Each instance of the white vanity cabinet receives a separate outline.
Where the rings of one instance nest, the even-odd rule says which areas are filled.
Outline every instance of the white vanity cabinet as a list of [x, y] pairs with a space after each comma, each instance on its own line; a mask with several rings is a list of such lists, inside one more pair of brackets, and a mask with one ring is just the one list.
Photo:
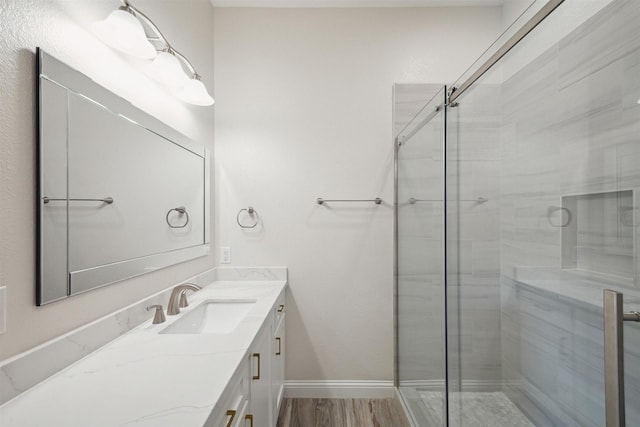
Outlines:
[[285, 304], [285, 294], [284, 289], [277, 299], [271, 313], [259, 335], [254, 342], [250, 356], [251, 377], [250, 388], [250, 413], [253, 417], [254, 425], [248, 424], [247, 427], [276, 427], [281, 400], [283, 396], [284, 384], [284, 372]]
[[271, 382], [272, 410], [273, 426], [277, 425], [277, 420], [284, 389], [285, 365], [285, 316], [284, 291], [277, 300], [276, 307], [276, 311], [274, 315], [274, 319], [272, 340], [271, 365]]
[[272, 422], [271, 369], [271, 334], [273, 317], [271, 316], [256, 339], [249, 355], [250, 369], [250, 413], [253, 417], [254, 427], [273, 427]]

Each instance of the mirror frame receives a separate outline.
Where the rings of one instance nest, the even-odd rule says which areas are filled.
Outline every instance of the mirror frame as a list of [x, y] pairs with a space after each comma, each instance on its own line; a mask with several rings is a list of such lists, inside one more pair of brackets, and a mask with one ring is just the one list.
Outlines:
[[[96, 83], [85, 75], [65, 64], [38, 47], [36, 51], [37, 93], [37, 140], [38, 160], [36, 201], [37, 217], [37, 261], [36, 305], [40, 306], [71, 297], [92, 290], [210, 254], [211, 250], [211, 193], [211, 156], [210, 151], [167, 125]], [[41, 83], [43, 79], [53, 83], [68, 91], [88, 99], [109, 111], [194, 153], [204, 159], [204, 205], [203, 244], [164, 252], [157, 253], [71, 272], [67, 270], [67, 289], [66, 296], [44, 300], [44, 288], [45, 282], [43, 262], [45, 256], [43, 248], [43, 210], [42, 200], [43, 178], [42, 173], [44, 161], [41, 148], [46, 138], [41, 127], [44, 101], [42, 97]], [[71, 289], [82, 289], [72, 293]]]

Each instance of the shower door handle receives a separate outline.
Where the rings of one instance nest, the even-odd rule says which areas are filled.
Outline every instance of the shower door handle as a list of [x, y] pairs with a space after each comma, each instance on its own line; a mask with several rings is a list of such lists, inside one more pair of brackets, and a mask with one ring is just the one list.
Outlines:
[[625, 427], [624, 373], [624, 346], [623, 321], [629, 321], [640, 322], [640, 313], [636, 312], [623, 313], [623, 294], [610, 290], [604, 290], [603, 301], [604, 327], [605, 401], [606, 427]]

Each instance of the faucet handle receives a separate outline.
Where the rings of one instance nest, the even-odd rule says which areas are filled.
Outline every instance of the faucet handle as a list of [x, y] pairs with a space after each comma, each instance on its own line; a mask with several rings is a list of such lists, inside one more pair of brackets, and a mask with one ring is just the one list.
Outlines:
[[186, 294], [186, 290], [185, 290], [181, 292], [179, 302], [179, 307], [182, 308], [188, 307], [189, 305]]
[[153, 320], [152, 324], [159, 324], [165, 322], [166, 320], [162, 305], [153, 305], [146, 307], [147, 311], [148, 311], [154, 308], [156, 309]]

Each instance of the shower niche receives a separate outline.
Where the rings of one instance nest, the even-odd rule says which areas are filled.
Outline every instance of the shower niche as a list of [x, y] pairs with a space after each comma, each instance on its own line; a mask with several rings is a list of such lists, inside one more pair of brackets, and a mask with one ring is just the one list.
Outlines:
[[633, 189], [562, 197], [563, 222], [562, 227], [562, 269], [574, 269], [582, 272], [608, 276], [618, 281], [633, 283], [635, 270], [634, 253], [634, 222]]

